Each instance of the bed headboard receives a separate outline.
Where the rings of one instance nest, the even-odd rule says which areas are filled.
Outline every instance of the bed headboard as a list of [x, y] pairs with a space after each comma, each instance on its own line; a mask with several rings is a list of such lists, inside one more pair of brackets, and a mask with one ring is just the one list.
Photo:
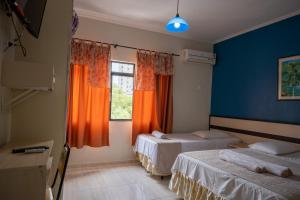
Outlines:
[[280, 122], [275, 122], [255, 120], [243, 119], [237, 118], [225, 117], [215, 116], [211, 115], [209, 121], [209, 128], [222, 130], [226, 131], [231, 132], [240, 136], [241, 136], [241, 139], [248, 140], [256, 141], [262, 138], [272, 139], [285, 141], [300, 144], [300, 124], [292, 124]]

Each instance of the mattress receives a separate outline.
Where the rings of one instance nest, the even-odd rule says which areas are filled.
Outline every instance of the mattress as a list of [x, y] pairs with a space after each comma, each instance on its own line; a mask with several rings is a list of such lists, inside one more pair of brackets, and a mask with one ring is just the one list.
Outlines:
[[[247, 170], [247, 169], [231, 163], [221, 160], [218, 155], [220, 150], [200, 151], [183, 153], [178, 156], [172, 168], [172, 178], [170, 182], [169, 188], [180, 196], [184, 196], [187, 199], [199, 199], [194, 196], [203, 196], [200, 194], [191, 194], [203, 188], [207, 191], [212, 192], [209, 194], [217, 199], [230, 199], [235, 200], [246, 199], [265, 200], [269, 200], [273, 199], [280, 200], [300, 200], [300, 153], [282, 156], [275, 156], [248, 149], [244, 149], [239, 149], [233, 150], [247, 154], [259, 159], [284, 166], [289, 167], [295, 175], [287, 178], [280, 177], [267, 173], [263, 173], [261, 174]], [[182, 182], [187, 182], [187, 180], [192, 183], [188, 185]]]
[[156, 175], [171, 175], [171, 168], [178, 154], [185, 152], [216, 149], [221, 149], [228, 148], [228, 145], [238, 143], [241, 141], [238, 138], [232, 137], [213, 139], [204, 139], [198, 136], [188, 133], [183, 133], [181, 134], [169, 134], [167, 139], [160, 139], [148, 134], [143, 134], [138, 136], [134, 149], [138, 156], [139, 160], [143, 163], [145, 168], [153, 174]]

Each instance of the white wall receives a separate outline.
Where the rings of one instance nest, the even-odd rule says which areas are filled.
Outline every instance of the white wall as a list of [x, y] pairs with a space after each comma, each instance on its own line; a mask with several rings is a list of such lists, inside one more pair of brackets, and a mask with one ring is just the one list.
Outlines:
[[11, 141], [16, 141], [33, 140], [37, 141], [50, 140], [54, 140], [53, 154], [54, 158], [54, 169], [56, 166], [65, 141], [66, 114], [65, 116], [66, 107], [67, 93], [68, 88], [66, 84], [69, 65], [69, 59], [71, 32], [71, 24], [73, 4], [73, 0], [48, 0], [47, 2], [40, 34], [38, 39], [34, 38], [26, 32], [23, 38], [24, 45], [27, 49], [28, 57], [23, 57], [18, 48], [16, 54], [16, 60], [24, 60], [30, 62], [36, 62], [54, 65], [55, 69], [55, 89], [51, 92], [41, 92], [15, 107], [12, 111]]
[[[188, 132], [200, 129], [208, 129], [208, 118], [210, 111], [211, 81], [212, 71], [212, 67], [204, 64], [188, 64], [181, 61], [179, 57], [174, 57], [175, 72], [174, 81], [174, 121], [173, 132]], [[75, 37], [98, 41], [114, 43], [142, 48], [176, 53], [180, 54], [181, 50], [185, 48], [199, 49], [205, 51], [212, 51], [212, 45], [207, 43], [200, 43], [193, 41], [177, 38], [163, 34], [146, 31], [98, 21], [80, 17], [79, 28]], [[102, 163], [122, 161], [126, 161], [135, 159], [132, 149], [131, 142], [131, 122], [110, 122], [110, 147], [94, 148], [86, 147], [82, 149], [72, 149], [70, 160], [71, 164], [76, 165], [92, 163]], [[122, 48], [112, 49], [112, 59], [116, 60], [132, 62], [136, 63], [136, 51]]]
[[[3, 107], [3, 103], [4, 104], [9, 100], [10, 96], [10, 89], [9, 89], [5, 87], [1, 86], [1, 82], [0, 84], [0, 146], [4, 144], [8, 141], [10, 133], [10, 125], [11, 115], [10, 110], [6, 108], [8, 107]], [[0, 10], [0, 61], [0, 76], [1, 78], [1, 74], [2, 62], [5, 54], [3, 51], [5, 44], [7, 44], [9, 40], [9, 23], [9, 18], [6, 16], [4, 11]]]

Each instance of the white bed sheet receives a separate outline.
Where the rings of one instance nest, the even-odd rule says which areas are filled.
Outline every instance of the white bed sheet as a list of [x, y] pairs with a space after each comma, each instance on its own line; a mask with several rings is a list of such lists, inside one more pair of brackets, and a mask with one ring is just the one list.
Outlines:
[[293, 162], [300, 165], [300, 152], [294, 152], [296, 153], [292, 153], [290, 154], [277, 156], [278, 158], [291, 162]]
[[[176, 173], [178, 171], [184, 175], [194, 180], [214, 193], [221, 196], [226, 199], [238, 200], [242, 199], [269, 200], [300, 200], [300, 174], [299, 153], [290, 155], [280, 156], [274, 156], [247, 149], [237, 149], [233, 151], [238, 151], [257, 158], [288, 167], [293, 171], [294, 175], [288, 178], [284, 178], [265, 173], [261, 174], [247, 170], [247, 169], [222, 160], [218, 156], [219, 150], [202, 151], [183, 153], [178, 156], [172, 168], [172, 173]], [[170, 183], [170, 188], [172, 188], [172, 180]]]
[[171, 168], [178, 155], [183, 152], [198, 151], [202, 150], [221, 149], [228, 148], [229, 144], [239, 143], [241, 141], [237, 138], [233, 137], [213, 139], [204, 139], [198, 136], [188, 133], [184, 133], [180, 134], [169, 134], [167, 139], [160, 139], [148, 134], [143, 134], [138, 136], [136, 143], [134, 147], [134, 151], [147, 156], [160, 174], [165, 175], [171, 174]]

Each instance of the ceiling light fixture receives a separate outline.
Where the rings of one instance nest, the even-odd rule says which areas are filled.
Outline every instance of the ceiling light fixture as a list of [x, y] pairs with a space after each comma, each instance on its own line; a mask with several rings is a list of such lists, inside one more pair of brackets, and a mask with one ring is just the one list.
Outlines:
[[189, 25], [188, 24], [184, 19], [179, 16], [179, 11], [178, 13], [179, 5], [179, 0], [177, 0], [177, 13], [175, 17], [170, 20], [169, 21], [165, 27], [167, 31], [172, 32], [183, 32], [188, 30], [189, 29]]

